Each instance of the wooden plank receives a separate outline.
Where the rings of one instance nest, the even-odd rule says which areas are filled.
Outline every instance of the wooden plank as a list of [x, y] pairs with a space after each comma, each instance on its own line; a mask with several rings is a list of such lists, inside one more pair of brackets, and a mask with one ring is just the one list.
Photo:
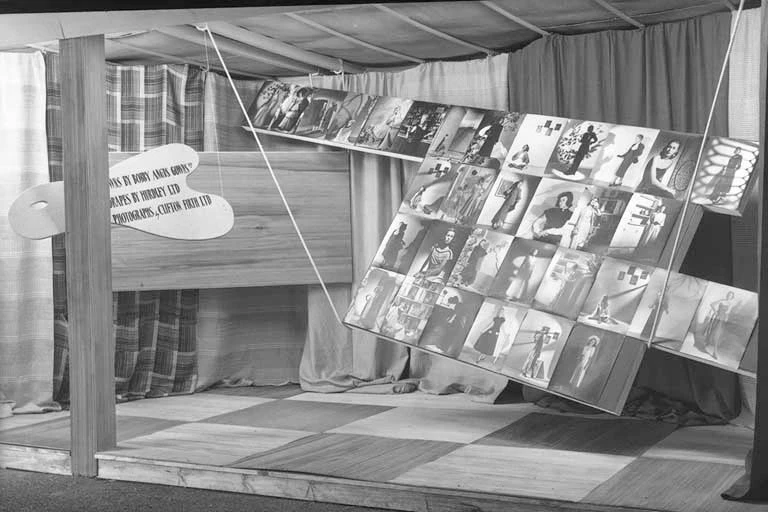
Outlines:
[[13, 469], [65, 475], [72, 475], [72, 470], [69, 451], [59, 450], [54, 450], [4, 444], [0, 444], [0, 468]]
[[113, 447], [116, 441], [114, 382], [114, 341], [112, 321], [112, 293], [110, 263], [111, 258], [106, 127], [105, 64], [103, 35], [61, 40], [61, 90], [63, 165], [65, 201], [67, 269], [68, 287], [67, 292], [70, 348], [70, 384], [72, 431], [72, 470], [75, 475], [95, 476], [97, 470], [95, 452]]
[[[200, 153], [200, 167], [189, 176], [188, 185], [197, 190], [222, 195], [231, 203], [235, 213], [235, 226], [229, 233], [217, 239], [201, 241], [170, 240], [118, 226], [112, 228], [113, 266], [112, 277], [114, 290], [210, 288], [286, 285], [316, 283], [317, 279], [295, 232], [259, 152], [228, 152], [224, 153]], [[352, 281], [351, 235], [348, 158], [345, 152], [276, 152], [268, 155], [324, 280], [330, 283], [348, 283]], [[125, 153], [111, 153], [111, 166], [133, 155]]]

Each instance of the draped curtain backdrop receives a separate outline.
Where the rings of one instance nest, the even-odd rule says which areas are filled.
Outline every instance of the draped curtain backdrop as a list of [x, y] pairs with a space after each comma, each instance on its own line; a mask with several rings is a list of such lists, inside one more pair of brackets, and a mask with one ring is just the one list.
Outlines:
[[[117, 397], [123, 399], [193, 392], [197, 378], [197, 324], [198, 290], [172, 290], [168, 291], [122, 292], [113, 294], [113, 314], [116, 342], [115, 370]], [[169, 143], [184, 143], [197, 150], [203, 150], [203, 98], [204, 76], [201, 70], [181, 65], [122, 66], [107, 64], [108, 143], [110, 151], [140, 152]], [[66, 268], [63, 235], [54, 238], [53, 254], [55, 331], [54, 384], [56, 400], [65, 402], [69, 401], [68, 366], [69, 362], [66, 299]], [[45, 56], [47, 85], [47, 127], [50, 181], [63, 180], [61, 161], [61, 118], [58, 56], [49, 54]]]

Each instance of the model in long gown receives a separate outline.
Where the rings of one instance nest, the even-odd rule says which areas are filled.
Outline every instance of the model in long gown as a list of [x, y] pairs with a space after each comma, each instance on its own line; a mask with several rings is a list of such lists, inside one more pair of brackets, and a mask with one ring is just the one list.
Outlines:
[[494, 215], [491, 221], [491, 226], [495, 229], [499, 229], [503, 224], [508, 214], [515, 209], [521, 197], [520, 188], [520, 180], [512, 184], [503, 192], [504, 200], [502, 204]]
[[497, 342], [499, 337], [502, 326], [506, 320], [503, 316], [497, 316], [492, 319], [493, 324], [477, 338], [474, 345], [474, 349], [480, 352], [481, 356], [478, 360], [478, 362], [486, 356], [493, 356], [495, 351]]
[[594, 132], [594, 128], [591, 124], [585, 132], [581, 135], [578, 148], [572, 159], [569, 167], [567, 171], [563, 172], [563, 174], [570, 175], [574, 175], [577, 171], [583, 160], [589, 153], [591, 149], [591, 145], [599, 140]]

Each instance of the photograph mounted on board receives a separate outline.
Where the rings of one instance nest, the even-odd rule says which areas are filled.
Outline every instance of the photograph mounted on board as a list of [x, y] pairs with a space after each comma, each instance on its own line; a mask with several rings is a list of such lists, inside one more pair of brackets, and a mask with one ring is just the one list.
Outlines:
[[517, 133], [509, 149], [502, 168], [522, 173], [538, 176], [543, 176], [551, 155], [564, 128], [569, 119], [535, 114], [525, 114]]
[[430, 226], [411, 265], [408, 274], [428, 281], [445, 284], [449, 277], [466, 241], [472, 229], [435, 220]]
[[612, 188], [593, 187], [591, 196], [583, 197], [584, 201], [578, 204], [569, 222], [572, 226], [568, 237], [563, 238], [561, 245], [574, 249], [603, 254], [607, 252], [608, 248], [628, 204], [633, 194]]
[[454, 181], [448, 195], [442, 203], [440, 210], [444, 221], [460, 223], [466, 225], [471, 225], [475, 224], [496, 179], [498, 171], [494, 169], [466, 164], [459, 164], [458, 175]]
[[359, 285], [343, 322], [373, 332], [379, 332], [388, 309], [404, 280], [404, 276], [378, 268], [370, 268]]
[[300, 136], [315, 138], [325, 138], [334, 121], [335, 116], [339, 113], [343, 102], [349, 93], [343, 91], [324, 89], [314, 89], [309, 99], [309, 103], [300, 117], [293, 133]]
[[660, 130], [622, 125], [614, 125], [599, 144], [593, 158], [592, 173], [589, 179], [597, 185], [615, 187], [628, 191], [634, 191], [642, 178], [645, 162]]
[[591, 182], [594, 167], [598, 162], [598, 156], [606, 142], [610, 142], [609, 133], [615, 125], [588, 121], [568, 120], [551, 155], [546, 174], [562, 179], [574, 181], [587, 180]]
[[578, 318], [578, 322], [622, 334], [627, 332], [647, 288], [653, 268], [605, 257], [596, 276], [595, 281]]
[[693, 135], [674, 132], [660, 131], [650, 151], [644, 167], [642, 176], [636, 188], [636, 192], [647, 194], [659, 197], [681, 200], [685, 199], [687, 189], [694, 174], [697, 155], [702, 139], [701, 135]]
[[524, 118], [524, 114], [512, 112], [494, 111], [486, 112], [473, 137], [462, 161], [470, 164], [500, 169], [507, 156], [507, 154]]
[[592, 287], [596, 274], [600, 267], [602, 258], [597, 255], [563, 248], [559, 248], [554, 256], [536, 293], [533, 304], [534, 308], [560, 315], [570, 319], [576, 319]]
[[477, 365], [497, 371], [501, 371], [506, 356], [517, 334], [521, 324], [529, 309], [515, 306], [496, 299], [486, 298], [482, 305], [468, 334], [458, 359]]
[[455, 358], [459, 355], [466, 338], [476, 316], [484, 300], [484, 296], [455, 288], [445, 287], [440, 293], [418, 343], [420, 347]]
[[252, 124], [256, 128], [268, 129], [275, 119], [283, 103], [289, 96], [292, 90], [297, 90], [301, 86], [288, 84], [276, 81], [265, 81], [257, 95], [249, 107], [247, 112]]
[[402, 124], [414, 100], [401, 98], [380, 96], [371, 111], [356, 141], [355, 145], [388, 152], [392, 151]]
[[431, 221], [418, 216], [403, 214], [397, 214], [384, 237], [384, 239], [372, 261], [372, 265], [378, 267], [398, 273], [404, 274], [408, 271], [427, 232]]
[[508, 250], [513, 240], [512, 236], [476, 227], [472, 232], [459, 256], [447, 283], [450, 286], [457, 287], [485, 295], [487, 294], [504, 260]]
[[563, 346], [573, 327], [574, 323], [568, 320], [536, 310], [529, 310], [524, 319], [503, 363], [502, 373], [511, 377], [542, 387], [547, 387], [559, 359]]
[[510, 234], [515, 234], [534, 195], [540, 180], [538, 177], [518, 174], [508, 170], [502, 170], [493, 185], [477, 220], [477, 224], [490, 227], [495, 230]]
[[464, 157], [487, 110], [458, 106], [452, 106], [448, 111], [442, 124], [435, 134], [431, 145], [426, 154], [430, 156], [450, 158], [456, 160], [460, 160]]
[[345, 97], [341, 102], [338, 109], [330, 123], [327, 131], [325, 135], [326, 140], [346, 144], [354, 144], [356, 141], [371, 111], [375, 105], [378, 97], [369, 95], [352, 92], [348, 92]]
[[512, 242], [500, 269], [489, 291], [490, 296], [525, 305], [530, 305], [557, 249], [555, 245], [517, 238]]
[[442, 284], [406, 276], [397, 294], [384, 314], [380, 324], [379, 333], [390, 338], [410, 344], [415, 344], [419, 338], [432, 312], [433, 307], [443, 289]]
[[403, 213], [411, 213], [436, 219], [442, 216], [440, 209], [445, 199], [448, 195], [457, 176], [461, 165], [444, 158], [427, 157], [423, 162], [409, 184], [409, 188], [400, 207], [399, 211]]
[[388, 151], [395, 153], [412, 156], [422, 157], [426, 155], [427, 151], [444, 119], [450, 107], [446, 105], [416, 101], [411, 106], [403, 120], [394, 142]]
[[681, 352], [726, 368], [738, 369], [743, 355], [757, 320], [758, 304], [756, 293], [708, 281], [705, 291], [685, 339], [680, 349]]

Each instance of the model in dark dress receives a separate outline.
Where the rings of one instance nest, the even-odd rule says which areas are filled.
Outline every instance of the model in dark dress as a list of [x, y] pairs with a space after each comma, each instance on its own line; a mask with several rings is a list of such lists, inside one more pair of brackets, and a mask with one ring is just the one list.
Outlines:
[[502, 226], [507, 215], [516, 208], [521, 196], [520, 189], [520, 181], [517, 181], [508, 187], [503, 193], [505, 199], [491, 221], [491, 225], [495, 230]]
[[621, 158], [621, 162], [615, 173], [615, 177], [611, 185], [616, 186], [621, 185], [624, 177], [630, 166], [638, 162], [640, 156], [643, 152], [645, 148], [644, 144], [642, 143], [643, 135], [637, 135], [635, 142], [622, 154], [617, 157]]
[[474, 345], [475, 350], [486, 356], [493, 356], [496, 346], [502, 325], [505, 321], [504, 316], [498, 316], [493, 319], [493, 325], [481, 334], [477, 339]]
[[482, 259], [486, 257], [488, 253], [487, 250], [487, 242], [483, 238], [472, 250], [460, 275], [461, 280], [464, 285], [471, 285], [474, 281], [476, 277], [479, 264], [481, 263]]
[[407, 227], [406, 222], [401, 222], [396, 231], [391, 235], [382, 252], [382, 267], [390, 270], [394, 270], [399, 252], [403, 249], [405, 245], [404, 238]]
[[574, 175], [577, 171], [583, 160], [589, 153], [591, 149], [591, 145], [599, 140], [594, 132], [594, 126], [589, 125], [586, 132], [581, 135], [579, 146], [574, 156], [568, 169], [562, 174]]

